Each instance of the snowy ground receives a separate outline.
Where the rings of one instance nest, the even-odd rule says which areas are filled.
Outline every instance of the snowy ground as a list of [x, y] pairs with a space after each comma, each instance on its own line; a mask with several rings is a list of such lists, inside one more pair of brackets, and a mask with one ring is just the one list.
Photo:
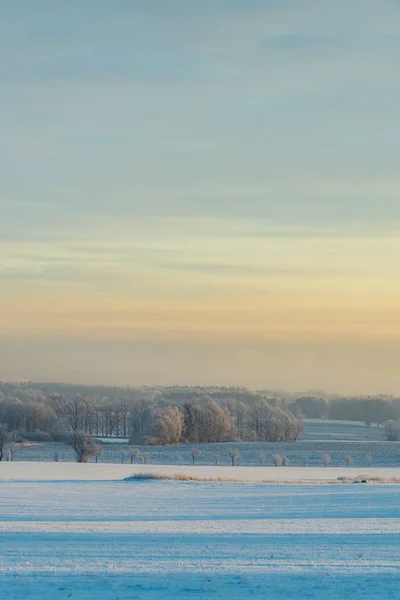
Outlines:
[[[0, 583], [1, 597], [6, 599], [47, 600], [66, 598], [82, 600], [116, 600], [139, 599], [154, 600], [226, 598], [233, 600], [252, 598], [344, 600], [400, 597], [400, 486], [378, 485], [268, 485], [251, 482], [237, 483], [154, 481], [126, 482], [116, 480], [133, 472], [130, 465], [91, 465], [20, 463], [1, 463], [0, 468]], [[274, 474], [281, 471], [299, 481], [301, 471], [312, 471], [317, 480], [329, 469], [270, 469]], [[389, 470], [393, 474], [394, 469], [374, 469], [375, 475]], [[245, 472], [266, 471], [256, 467]]]
[[57, 463], [19, 462], [0, 462], [0, 480], [41, 481], [109, 481], [121, 480], [134, 474], [149, 473], [166, 475], [183, 474], [190, 474], [200, 477], [215, 479], [219, 478], [255, 482], [291, 482], [295, 483], [303, 481], [333, 481], [341, 477], [351, 478], [364, 474], [376, 475], [381, 478], [392, 479], [400, 479], [400, 468], [379, 468], [367, 467], [363, 469], [356, 467], [265, 467], [217, 466], [139, 465]]

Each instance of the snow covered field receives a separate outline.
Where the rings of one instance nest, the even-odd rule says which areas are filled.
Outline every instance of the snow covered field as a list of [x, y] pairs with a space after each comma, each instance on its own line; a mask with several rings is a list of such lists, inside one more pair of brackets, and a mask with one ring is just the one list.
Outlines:
[[121, 480], [136, 474], [159, 474], [163, 475], [186, 474], [212, 479], [231, 479], [254, 482], [273, 482], [332, 481], [344, 476], [351, 479], [365, 473], [388, 479], [400, 479], [400, 468], [367, 468], [361, 469], [357, 467], [273, 467], [207, 466], [199, 465], [193, 466], [163, 465], [97, 464], [18, 462], [0, 462], [0, 480], [41, 481], [109, 481]]
[[[250, 598], [315, 598], [328, 600], [378, 597], [382, 599], [400, 597], [400, 485], [273, 485], [254, 483], [151, 481], [128, 482], [117, 480], [141, 469], [136, 465], [92, 465], [21, 463], [0, 463], [0, 591], [5, 599], [53, 599], [104, 600], [195, 598], [228, 598], [235, 600]], [[263, 471], [283, 472], [298, 481], [302, 477], [320, 479], [328, 471], [346, 474], [353, 469], [254, 468], [243, 468], [250, 480], [252, 473]], [[207, 469], [207, 476], [223, 469], [237, 474], [242, 468], [222, 468]], [[392, 476], [396, 469], [373, 469], [374, 474]], [[162, 467], [176, 472], [178, 467]], [[147, 472], [152, 468], [147, 465], [142, 470]]]

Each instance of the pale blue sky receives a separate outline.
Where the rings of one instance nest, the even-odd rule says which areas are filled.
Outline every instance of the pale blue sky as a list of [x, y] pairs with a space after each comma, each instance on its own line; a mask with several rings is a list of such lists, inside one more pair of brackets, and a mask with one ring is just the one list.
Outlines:
[[[179, 357], [179, 344], [190, 338], [193, 354], [203, 361], [201, 374], [191, 367], [184, 380], [219, 382], [215, 360], [207, 375], [205, 344], [221, 344], [229, 331], [238, 352], [257, 341], [257, 349], [284, 335], [289, 354], [303, 335], [306, 352], [327, 354], [331, 338], [345, 345], [368, 332], [369, 343], [376, 344], [383, 327], [368, 315], [392, 311], [400, 298], [398, 283], [400, 251], [398, 240], [399, 199], [400, 7], [399, 0], [274, 0], [136, 0], [73, 0], [66, 2], [16, 0], [0, 4], [0, 285], [4, 292], [0, 301], [0, 344], [46, 341], [69, 344], [129, 342], [136, 348], [124, 356], [126, 364], [138, 355], [141, 338], [154, 345], [154, 362], [146, 358], [141, 378], [125, 368], [122, 373], [100, 367], [98, 375], [110, 381], [153, 383], [167, 377], [158, 359], [157, 344], [168, 344]], [[274, 294], [277, 308], [292, 297], [286, 308], [292, 315], [300, 306], [326, 311], [320, 321], [301, 317], [270, 319]], [[284, 387], [313, 386], [319, 368], [304, 377], [285, 371], [282, 357], [282, 373], [273, 384]], [[40, 376], [25, 356], [21, 365], [9, 364], [0, 378]], [[221, 304], [233, 302], [238, 314], [223, 326], [212, 327]], [[89, 306], [104, 316], [119, 313], [118, 328], [99, 319], [89, 331], [86, 327]], [[75, 376], [63, 364], [62, 352], [58, 364], [47, 375], [67, 379]], [[169, 322], [171, 315], [186, 308], [191, 314], [180, 328]], [[238, 381], [251, 385], [264, 379], [250, 367]], [[330, 310], [346, 314], [340, 327], [332, 332]], [[222, 351], [220, 381], [226, 384], [229, 361]], [[339, 388], [348, 386], [348, 378], [333, 364]], [[177, 361], [166, 379], [179, 383], [181, 375]], [[357, 311], [365, 312], [362, 331], [353, 330]], [[144, 309], [149, 326], [145, 331], [134, 324]], [[39, 314], [45, 301], [55, 313], [54, 320]], [[247, 328], [249, 309], [258, 317], [251, 332]], [[318, 336], [323, 350], [306, 348]], [[153, 321], [162, 309], [165, 313], [157, 329]], [[122, 312], [131, 311], [124, 323]]]

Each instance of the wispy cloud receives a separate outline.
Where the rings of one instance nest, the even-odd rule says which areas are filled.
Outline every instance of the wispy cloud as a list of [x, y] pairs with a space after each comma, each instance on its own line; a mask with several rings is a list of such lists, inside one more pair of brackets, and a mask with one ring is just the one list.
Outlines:
[[[331, 1], [227, 0], [122, 2], [123, 12], [105, 0], [57, 4], [44, 0], [19, 8], [17, 3], [5, 3], [0, 24], [0, 120], [2, 139], [0, 150], [0, 335], [87, 339], [162, 339], [170, 350], [190, 335], [199, 346], [228, 336], [235, 348], [220, 373], [243, 368], [242, 380], [256, 381], [251, 359], [245, 359], [240, 344], [279, 338], [283, 348], [275, 370], [287, 381], [286, 358], [300, 340], [339, 340], [344, 349], [348, 340], [370, 335], [376, 340], [392, 339], [397, 330], [378, 320], [379, 311], [395, 322], [400, 299], [400, 215], [398, 161], [400, 143], [397, 129], [400, 82], [395, 76], [400, 59], [399, 4], [389, 0]], [[207, 358], [207, 351], [192, 354], [214, 373], [219, 373]], [[121, 350], [126, 374], [135, 361]], [[223, 316], [234, 297], [236, 313]], [[143, 368], [151, 373], [151, 351]], [[267, 361], [257, 358], [260, 372]], [[169, 365], [178, 378], [179, 366]]]
[[223, 276], [230, 276], [251, 277], [255, 275], [265, 277], [303, 277], [351, 275], [351, 272], [344, 269], [339, 270], [325, 269], [301, 268], [290, 268], [258, 267], [250, 265], [219, 264], [217, 263], [203, 264], [195, 263], [160, 263], [157, 266], [167, 270], [208, 274]]

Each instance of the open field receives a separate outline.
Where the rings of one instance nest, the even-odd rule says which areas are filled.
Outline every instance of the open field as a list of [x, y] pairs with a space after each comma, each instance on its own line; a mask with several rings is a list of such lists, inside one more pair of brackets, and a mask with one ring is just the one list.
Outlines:
[[400, 479], [400, 469], [392, 468], [374, 468], [362, 470], [355, 467], [346, 468], [340, 467], [275, 467], [215, 466], [149, 465], [105, 464], [49, 463], [0, 462], [0, 481], [50, 481], [54, 482], [71, 481], [119, 481], [137, 474], [172, 476], [176, 474], [186, 474], [201, 478], [217, 480], [228, 480], [232, 479], [242, 482], [287, 482], [294, 483], [311, 481], [316, 483], [331, 482], [343, 477], [354, 478], [364, 473], [384, 479]]
[[[287, 457], [290, 465], [319, 467], [324, 464], [323, 454], [328, 453], [330, 458], [330, 465], [340, 467], [346, 466], [346, 455], [351, 457], [352, 465], [361, 469], [367, 469], [371, 466], [376, 467], [400, 467], [400, 443], [383, 441], [329, 440], [318, 441], [303, 440], [293, 443], [245, 443], [247, 442], [192, 445], [183, 444], [171, 446], [135, 446], [146, 459], [149, 464], [170, 465], [192, 465], [192, 451], [195, 447], [201, 453], [196, 459], [196, 464], [208, 466], [214, 465], [217, 459], [219, 465], [229, 466], [231, 462], [228, 451], [236, 448], [240, 454], [240, 466], [260, 466], [260, 459], [264, 465], [273, 465], [275, 453]], [[74, 455], [71, 447], [60, 443], [36, 443], [30, 442], [18, 447], [13, 461], [31, 461], [54, 462], [56, 456], [61, 461], [74, 461]], [[129, 463], [131, 447], [125, 444], [103, 444], [99, 463]], [[133, 458], [134, 462], [139, 462], [139, 458]], [[120, 451], [126, 451], [123, 456]]]
[[[195, 598], [271, 598], [363, 599], [377, 597], [384, 599], [398, 597], [400, 562], [400, 487], [387, 485], [273, 485], [253, 483], [151, 481], [129, 482], [117, 480], [133, 472], [129, 465], [98, 465], [3, 463], [0, 467], [1, 484], [0, 507], [0, 589], [6, 599], [45, 600], [67, 598], [86, 600], [101, 598], [105, 600]], [[295, 479], [309, 471], [321, 479], [326, 469], [287, 469]], [[228, 468], [185, 468], [185, 472], [220, 473]], [[246, 472], [265, 471], [286, 472], [282, 469], [237, 469]], [[375, 470], [374, 474], [393, 473], [393, 469]], [[331, 476], [340, 470], [329, 469]]]
[[[369, 426], [357, 422], [318, 420], [305, 420], [306, 429], [298, 441], [294, 443], [237, 442], [194, 445], [180, 444], [169, 446], [135, 446], [146, 459], [148, 464], [171, 465], [192, 465], [192, 451], [195, 447], [201, 453], [196, 459], [196, 464], [207, 466], [216, 465], [231, 465], [231, 460], [227, 452], [232, 449], [237, 449], [240, 454], [240, 465], [246, 466], [273, 465], [276, 454], [287, 457], [290, 465], [319, 467], [324, 464], [323, 454], [328, 453], [330, 458], [330, 465], [340, 467], [347, 465], [346, 457], [350, 456], [352, 465], [361, 469], [372, 467], [400, 467], [400, 442], [387, 442], [383, 427]], [[50, 443], [26, 442], [16, 448], [14, 461], [31, 461], [54, 462], [56, 457], [60, 461], [74, 461], [74, 454], [71, 447], [63, 443]], [[98, 459], [100, 463], [129, 463], [132, 447], [126, 441], [113, 438], [102, 438], [102, 454]], [[140, 462], [136, 456], [132, 462]]]
[[301, 436], [301, 440], [340, 440], [344, 441], [348, 440], [359, 441], [382, 441], [386, 439], [384, 427], [367, 425], [361, 422], [344, 421], [321, 419], [304, 419], [305, 431]]

